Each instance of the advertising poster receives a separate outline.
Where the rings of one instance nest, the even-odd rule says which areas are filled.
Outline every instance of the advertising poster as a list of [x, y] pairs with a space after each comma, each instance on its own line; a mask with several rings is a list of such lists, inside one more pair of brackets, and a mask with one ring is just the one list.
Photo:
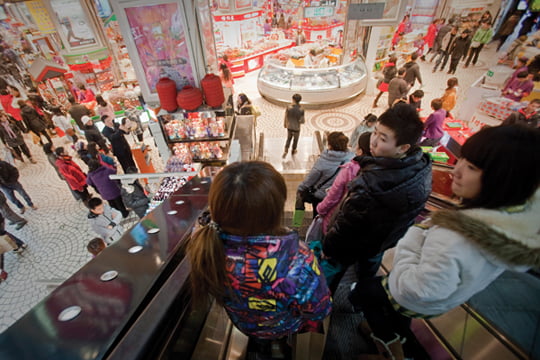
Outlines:
[[69, 0], [51, 0], [50, 3], [61, 27], [60, 31], [63, 33], [65, 39], [71, 48], [83, 47], [96, 44], [97, 43], [95, 35], [82, 8], [81, 4], [77, 1]]
[[45, 34], [52, 33], [56, 31], [54, 24], [51, 19], [47, 10], [42, 1], [35, 0], [31, 1], [27, 1], [26, 6], [29, 12], [33, 18], [35, 23], [40, 31]]
[[179, 91], [186, 85], [195, 85], [185, 34], [178, 2], [154, 5], [133, 7], [125, 7], [125, 12], [131, 31], [132, 35], [146, 79], [150, 94], [156, 94], [156, 84], [161, 77], [167, 77], [175, 81]]

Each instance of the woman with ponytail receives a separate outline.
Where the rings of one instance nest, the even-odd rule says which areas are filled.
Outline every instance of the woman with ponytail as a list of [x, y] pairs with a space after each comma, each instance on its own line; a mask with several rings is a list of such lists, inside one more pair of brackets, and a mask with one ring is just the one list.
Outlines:
[[252, 338], [274, 340], [302, 331], [315, 331], [320, 329], [321, 322], [331, 311], [330, 293], [321, 270], [314, 256], [305, 243], [299, 240], [297, 233], [283, 226], [283, 219], [287, 190], [283, 177], [268, 163], [257, 161], [232, 163], [218, 173], [211, 186], [209, 194], [209, 218], [201, 222], [203, 226], [194, 233], [187, 246], [187, 255], [191, 263], [191, 277], [194, 301], [205, 299], [210, 295], [225, 308], [229, 316], [238, 329]]

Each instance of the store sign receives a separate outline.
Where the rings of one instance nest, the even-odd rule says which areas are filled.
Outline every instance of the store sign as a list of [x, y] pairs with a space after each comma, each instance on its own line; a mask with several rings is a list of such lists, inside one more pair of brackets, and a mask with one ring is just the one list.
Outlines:
[[352, 4], [349, 5], [348, 14], [348, 20], [353, 20], [382, 19], [383, 17], [386, 3], [383, 2], [379, 3], [374, 3]]
[[318, 7], [305, 7], [304, 10], [304, 18], [325, 17], [332, 16], [334, 13], [334, 7], [326, 6], [322, 6]]
[[237, 14], [219, 15], [215, 15], [214, 18], [215, 21], [238, 21], [250, 19], [259, 17], [264, 13], [261, 11], [253, 11], [255, 12], [251, 12], [243, 14]]

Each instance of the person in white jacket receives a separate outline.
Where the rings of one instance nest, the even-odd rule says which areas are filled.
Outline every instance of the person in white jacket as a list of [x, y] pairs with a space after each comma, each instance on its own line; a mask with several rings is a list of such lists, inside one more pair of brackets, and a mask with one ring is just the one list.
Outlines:
[[87, 204], [89, 211], [87, 218], [92, 230], [102, 238], [108, 245], [121, 238], [124, 232], [124, 228], [120, 225], [120, 221], [123, 219], [121, 212], [104, 203], [100, 198], [94, 197], [89, 200]]
[[453, 171], [452, 189], [455, 195], [462, 199], [462, 207], [456, 210], [443, 210], [433, 213], [430, 219], [419, 225], [411, 227], [397, 245], [392, 269], [388, 277], [369, 279], [357, 283], [349, 297], [353, 305], [362, 307], [374, 340], [380, 353], [386, 353], [387, 358], [402, 359], [408, 354], [404, 354], [402, 344], [406, 341], [411, 318], [428, 318], [442, 314], [463, 303], [485, 288], [506, 270], [525, 271], [540, 264], [540, 131], [519, 125], [510, 125], [483, 129], [468, 139], [461, 149], [461, 156]]

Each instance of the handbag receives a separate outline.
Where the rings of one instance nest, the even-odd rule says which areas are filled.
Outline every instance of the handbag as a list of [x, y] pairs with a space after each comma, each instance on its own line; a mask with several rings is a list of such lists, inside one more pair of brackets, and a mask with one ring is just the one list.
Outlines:
[[320, 241], [321, 243], [324, 236], [323, 233], [323, 220], [321, 216], [317, 215], [313, 220], [310, 225], [306, 233], [305, 242], [309, 244], [310, 243], [316, 241]]
[[8, 234], [5, 234], [0, 236], [0, 254], [4, 254], [5, 253], [13, 250], [17, 248], [17, 246], [15, 242]]
[[482, 44], [478, 41], [473, 41], [470, 46], [472, 48], [477, 48]]
[[328, 178], [324, 181], [318, 185], [314, 186], [313, 185], [308, 187], [303, 190], [299, 191], [301, 197], [303, 201], [303, 202], [312, 203], [310, 204], [316, 203], [320, 201], [320, 199], [315, 196], [316, 192], [320, 189], [329, 181], [335, 177], [340, 170], [340, 166], [345, 162], [343, 161], [342, 161], [333, 174]]

